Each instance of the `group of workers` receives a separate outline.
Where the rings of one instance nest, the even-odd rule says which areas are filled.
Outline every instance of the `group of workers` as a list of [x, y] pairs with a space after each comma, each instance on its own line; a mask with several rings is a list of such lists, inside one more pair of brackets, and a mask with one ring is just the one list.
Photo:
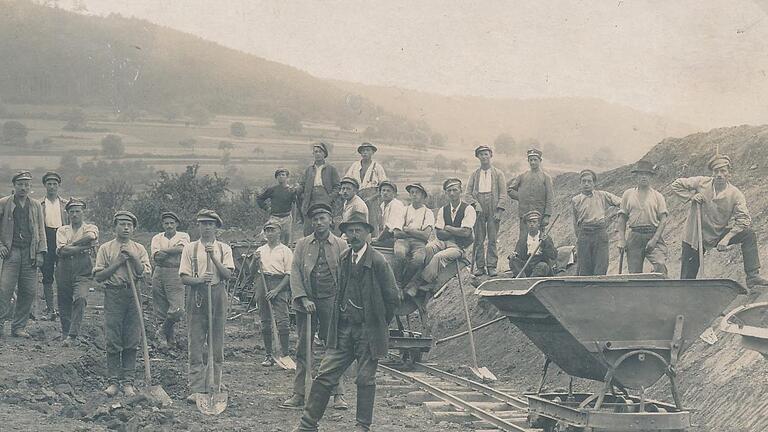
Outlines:
[[[329, 150], [324, 142], [312, 145], [314, 163], [305, 169], [296, 186], [289, 185], [290, 172], [282, 167], [275, 171], [276, 184], [259, 195], [256, 203], [270, 215], [263, 227], [267, 242], [252, 255], [265, 282], [256, 284], [265, 353], [264, 366], [274, 366], [274, 343], [281, 356], [289, 355], [289, 310], [295, 311], [298, 326], [297, 365], [292, 395], [280, 407], [303, 410], [297, 431], [315, 431], [329, 403], [335, 409], [345, 410], [343, 372], [356, 360], [357, 409], [356, 430], [367, 431], [372, 423], [377, 362], [387, 354], [388, 327], [397, 305], [405, 298], [431, 289], [439, 271], [460, 258], [472, 259], [474, 276], [498, 275], [497, 235], [510, 199], [518, 202], [519, 238], [509, 261], [511, 271], [531, 277], [551, 277], [558, 250], [546, 230], [553, 212], [555, 193], [552, 179], [541, 167], [543, 152], [533, 148], [526, 153], [530, 169], [507, 183], [504, 173], [492, 165], [493, 150], [485, 145], [474, 149], [479, 165], [465, 184], [455, 177], [441, 183], [447, 204], [434, 211], [427, 206], [428, 189], [420, 183], [407, 184], [408, 205], [397, 198], [398, 188], [374, 157], [377, 147], [365, 142], [356, 149], [362, 157], [341, 176], [327, 161]], [[92, 280], [103, 283], [108, 396], [137, 394], [133, 382], [141, 324], [134, 298], [135, 287], [142, 278], [151, 278], [153, 306], [162, 323], [155, 334], [160, 350], [176, 348], [175, 324], [186, 317], [188, 335], [190, 403], [220, 384], [227, 306], [226, 282], [236, 268], [231, 247], [216, 238], [223, 221], [215, 210], [201, 209], [195, 217], [201, 236], [196, 242], [178, 228], [183, 220], [173, 211], [162, 212], [162, 231], [152, 238], [149, 252], [132, 238], [138, 224], [136, 216], [124, 209], [113, 214], [114, 239], [99, 245], [99, 228], [84, 221], [86, 201], [75, 198], [65, 201], [57, 195], [62, 176], [52, 171], [41, 177], [47, 194], [41, 202], [30, 198], [33, 176], [26, 170], [12, 176], [14, 193], [0, 200], [0, 337], [8, 319], [12, 337], [31, 338], [25, 328], [37, 293], [38, 267], [42, 272], [47, 319], [60, 318], [64, 346], [76, 346]], [[585, 169], [579, 174], [581, 193], [571, 199], [579, 275], [604, 275], [607, 271], [612, 208], [618, 209], [619, 250], [627, 256], [628, 272], [642, 272], [646, 258], [657, 272], [666, 274], [667, 247], [663, 236], [669, 212], [663, 195], [651, 186], [656, 167], [642, 160], [632, 169], [638, 186], [624, 192], [622, 197], [595, 188], [597, 173]], [[675, 179], [671, 191], [692, 202], [683, 237], [681, 278], [695, 278], [700, 267], [698, 248], [724, 250], [730, 245], [741, 244], [748, 287], [768, 284], [760, 275], [757, 242], [743, 193], [730, 183], [732, 161], [719, 153], [708, 162], [713, 176]], [[304, 388], [308, 371], [306, 342], [318, 334], [327, 349], [310, 389]], [[295, 207], [304, 234], [291, 249]], [[214, 364], [207, 363], [203, 349], [210, 335], [214, 354]], [[391, 265], [374, 246], [391, 247], [394, 255]], [[208, 367], [213, 367], [214, 383], [206, 383]], [[56, 285], [58, 311], [53, 302], [53, 281]], [[272, 324], [277, 326], [277, 341], [273, 340]], [[209, 289], [212, 313], [209, 317]]]

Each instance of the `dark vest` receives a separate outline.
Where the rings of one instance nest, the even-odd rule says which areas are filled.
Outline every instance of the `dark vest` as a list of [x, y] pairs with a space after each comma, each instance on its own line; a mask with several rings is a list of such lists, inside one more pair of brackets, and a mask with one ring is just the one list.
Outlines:
[[[451, 207], [449, 203], [443, 207], [443, 219], [446, 226], [451, 226], [457, 228], [461, 228], [462, 222], [465, 215], [465, 211], [468, 205], [468, 204], [462, 201], [456, 213], [455, 220], [451, 220]], [[474, 240], [473, 234], [468, 237], [463, 238], [455, 237], [454, 240], [459, 247], [466, 248], [473, 244]]]

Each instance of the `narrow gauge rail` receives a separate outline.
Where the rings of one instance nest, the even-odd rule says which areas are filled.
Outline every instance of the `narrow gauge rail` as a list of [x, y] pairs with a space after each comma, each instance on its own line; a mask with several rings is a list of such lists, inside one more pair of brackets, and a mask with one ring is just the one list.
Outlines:
[[[476, 431], [487, 430], [498, 430], [514, 432], [530, 432], [540, 430], [527, 427], [528, 403], [519, 397], [497, 390], [481, 383], [458, 376], [423, 363], [415, 362], [411, 371], [401, 371], [380, 363], [379, 368], [382, 373], [396, 379], [413, 385], [437, 400], [423, 402], [427, 409], [431, 410], [437, 420], [444, 418], [460, 419], [465, 423], [472, 423]], [[461, 416], [466, 415], [466, 420]]]

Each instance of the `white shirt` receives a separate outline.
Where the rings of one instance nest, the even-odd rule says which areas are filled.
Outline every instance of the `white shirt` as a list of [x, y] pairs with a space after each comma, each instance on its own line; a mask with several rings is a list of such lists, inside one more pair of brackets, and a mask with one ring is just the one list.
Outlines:
[[541, 241], [541, 234], [540, 232], [533, 236], [529, 233], [527, 236], [527, 249], [530, 256], [533, 250], [538, 249], [535, 255], [540, 255], [542, 252], [541, 248], [538, 247]]
[[375, 161], [372, 161], [366, 170], [363, 176], [361, 177], [360, 172], [362, 169], [362, 165], [361, 161], [355, 161], [346, 172], [345, 176], [356, 179], [360, 185], [360, 189], [373, 188], [378, 188], [380, 182], [387, 179], [385, 171], [383, 167]]
[[414, 205], [410, 205], [405, 209], [404, 224], [405, 228], [424, 230], [429, 227], [435, 227], [435, 216], [432, 210], [423, 205], [417, 209], [412, 206]]
[[382, 202], [380, 205], [382, 217], [382, 225], [392, 231], [395, 229], [402, 229], [404, 224], [405, 219], [406, 207], [401, 201], [394, 197], [389, 203]]
[[322, 172], [326, 165], [324, 164], [320, 166], [319, 167], [315, 166], [315, 176], [313, 186], [318, 186], [322, 187], [323, 186], [322, 177]]
[[[208, 272], [208, 259], [204, 244], [197, 240], [186, 245], [182, 251], [179, 272], [180, 276], [186, 275], [196, 277], [200, 277]], [[226, 268], [233, 270], [235, 268], [231, 246], [217, 240], [213, 242], [214, 254]], [[221, 280], [219, 273], [213, 263], [211, 263], [212, 267], [213, 278], [211, 284], [213, 285], [218, 284]], [[196, 244], [197, 246], [197, 274], [194, 273], [192, 256]]]
[[293, 252], [285, 245], [281, 243], [272, 248], [267, 244], [261, 246], [256, 250], [259, 251], [262, 268], [265, 274], [278, 275], [289, 275], [291, 272], [291, 268], [293, 260]]
[[[475, 224], [476, 220], [476, 212], [473, 207], [468, 205], [465, 210], [464, 217], [462, 220], [461, 227], [464, 228], [473, 228]], [[444, 209], [446, 207], [441, 207], [437, 212], [435, 228], [440, 229], [444, 229], [446, 224], [445, 223], [443, 215]], [[451, 207], [451, 220], [455, 219], [458, 207], [455, 208]]]
[[99, 235], [99, 231], [97, 225], [83, 223], [78, 230], [73, 229], [72, 225], [65, 225], [57, 229], [56, 236], [57, 253], [62, 248], [73, 243], [82, 238], [87, 234], [91, 234], [93, 237], [92, 245], [97, 247], [97, 242]]
[[164, 232], [155, 235], [151, 240], [150, 250], [152, 259], [156, 253], [162, 250], [173, 248], [180, 246], [186, 246], [190, 241], [190, 236], [186, 233], [177, 231], [173, 237], [169, 239], [166, 237]]
[[363, 245], [359, 251], [354, 251], [354, 249], [350, 249], [351, 257], [356, 258], [353, 261], [354, 264], [358, 264], [360, 260], [363, 256], [365, 253], [367, 249], [367, 243], [363, 243]]
[[491, 168], [487, 169], [481, 169], [479, 174], [478, 183], [478, 193], [490, 193], [492, 190]]
[[46, 196], [45, 201], [45, 226], [51, 228], [60, 228], [63, 224], [61, 213], [61, 200], [57, 197], [54, 201], [50, 201]]

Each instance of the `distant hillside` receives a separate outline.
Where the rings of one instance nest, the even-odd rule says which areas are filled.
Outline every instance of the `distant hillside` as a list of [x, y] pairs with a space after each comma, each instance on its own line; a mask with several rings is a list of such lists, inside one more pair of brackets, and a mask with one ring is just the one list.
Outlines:
[[506, 133], [519, 141], [528, 138], [534, 138], [544, 144], [551, 143], [567, 150], [576, 157], [591, 154], [600, 149], [609, 148], [619, 160], [626, 162], [637, 159], [662, 139], [672, 136], [681, 136], [694, 132], [700, 128], [598, 99], [582, 98], [503, 99], [461, 96], [451, 97], [389, 87], [380, 87], [334, 81], [338, 86], [359, 94], [401, 115], [426, 121], [434, 128], [446, 134], [451, 142], [462, 142], [468, 146], [478, 143], [492, 143], [499, 134]]
[[290, 110], [306, 120], [332, 121], [347, 129], [384, 122], [391, 135], [418, 135], [426, 142], [430, 133], [428, 125], [408, 122], [347, 91], [294, 68], [221, 46], [194, 36], [139, 20], [112, 15], [106, 18], [80, 15], [63, 10], [37, 5], [25, 0], [0, 0], [0, 99], [8, 103], [111, 106], [116, 113], [132, 110], [147, 110], [157, 113], [182, 114], [194, 107], [201, 107], [219, 114], [254, 115], [269, 117], [282, 110]]

